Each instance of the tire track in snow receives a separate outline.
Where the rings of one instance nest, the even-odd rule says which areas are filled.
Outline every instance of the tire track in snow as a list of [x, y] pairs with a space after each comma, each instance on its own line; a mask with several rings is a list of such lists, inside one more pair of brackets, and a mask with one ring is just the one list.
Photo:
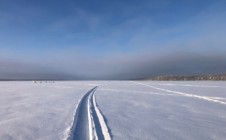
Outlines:
[[101, 113], [96, 104], [94, 94], [97, 88], [97, 86], [96, 86], [84, 95], [81, 99], [77, 107], [76, 112], [74, 116], [74, 119], [73, 124], [70, 130], [70, 133], [67, 139], [68, 140], [111, 140], [111, 138], [105, 122]]
[[166, 89], [160, 88], [146, 84], [138, 82], [134, 82], [133, 80], [132, 84], [133, 83], [149, 87], [159, 90], [171, 93], [174, 93], [182, 96], [196, 98], [201, 99], [212, 102], [219, 103], [225, 105], [226, 105], [226, 102], [223, 102], [207, 96], [203, 96], [191, 94], [186, 93], [177, 91], [170, 90]]

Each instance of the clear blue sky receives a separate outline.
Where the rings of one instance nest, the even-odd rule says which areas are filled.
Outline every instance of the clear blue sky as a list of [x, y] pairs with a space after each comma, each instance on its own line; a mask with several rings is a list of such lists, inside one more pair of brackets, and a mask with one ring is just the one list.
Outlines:
[[226, 72], [226, 55], [226, 42], [225, 38], [226, 34], [226, 0], [0, 0], [0, 78], [26, 78], [71, 77], [81, 79], [129, 79], [159, 75], [174, 74], [195, 74], [222, 73]]

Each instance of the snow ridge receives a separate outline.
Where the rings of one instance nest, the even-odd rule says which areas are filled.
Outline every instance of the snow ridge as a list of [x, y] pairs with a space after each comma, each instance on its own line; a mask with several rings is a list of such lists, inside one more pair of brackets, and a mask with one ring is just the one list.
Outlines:
[[107, 126], [104, 120], [104, 118], [101, 113], [98, 107], [97, 106], [96, 100], [95, 97], [95, 92], [92, 93], [92, 99], [91, 97], [92, 101], [92, 107], [94, 107], [93, 110], [94, 108], [93, 112], [94, 110], [93, 115], [95, 112], [97, 119], [98, 117], [98, 121], [100, 121], [93, 124], [99, 123], [99, 124], [101, 128], [102, 138], [99, 136], [99, 139], [107, 140], [111, 140], [110, 134]]

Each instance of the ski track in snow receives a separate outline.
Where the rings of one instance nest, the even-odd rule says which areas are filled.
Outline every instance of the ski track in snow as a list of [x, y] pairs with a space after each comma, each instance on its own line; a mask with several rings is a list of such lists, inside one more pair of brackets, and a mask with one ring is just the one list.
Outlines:
[[226, 88], [226, 87], [221, 86], [207, 85], [196, 85], [182, 84], [154, 84], [152, 85], [157, 85], [170, 86], [178, 86], [191, 87], [196, 87], [209, 88]]
[[[182, 95], [174, 94], [170, 94], [166, 93], [168, 94], [164, 93], [153, 92], [143, 91], [129, 90], [124, 90], [112, 89], [108, 89], [102, 88], [97, 90], [107, 91], [118, 92], [122, 92], [137, 93], [144, 93], [157, 95], [170, 96], [180, 96]], [[220, 97], [209, 96], [205, 96], [205, 97], [213, 99], [226, 99], [226, 98]]]
[[67, 140], [111, 140], [110, 134], [108, 130], [107, 126], [104, 120], [104, 118], [100, 112], [99, 108], [97, 106], [95, 98], [95, 91], [97, 90], [97, 86], [95, 86], [95, 87], [85, 94], [81, 99], [79, 103], [76, 108], [76, 111], [74, 116], [74, 120], [72, 125], [71, 128], [66, 130], [67, 136], [68, 134]]
[[162, 91], [169, 92], [167, 93], [172, 93], [186, 97], [188, 97], [200, 99], [205, 100], [210, 102], [219, 103], [225, 105], [226, 105], [226, 102], [221, 102], [223, 101], [215, 100], [219, 97], [213, 97], [203, 96], [191, 94], [177, 91], [170, 90], [166, 89], [160, 88], [146, 84], [138, 82], [133, 81], [131, 82], [139, 85], [141, 85], [149, 87]]
[[112, 89], [100, 88], [102, 89], [97, 89], [100, 90], [106, 91], [119, 92], [123, 92], [136, 93], [145, 93], [150, 94], [161, 95], [165, 95], [168, 96], [166, 95], [171, 96], [179, 96], [175, 94], [169, 94], [161, 93], [153, 92], [143, 91], [129, 90], [124, 90]]

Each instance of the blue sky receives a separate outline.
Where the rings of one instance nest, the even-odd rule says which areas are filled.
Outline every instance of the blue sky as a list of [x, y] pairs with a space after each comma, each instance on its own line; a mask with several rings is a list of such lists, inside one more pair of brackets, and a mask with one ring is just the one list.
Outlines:
[[225, 60], [226, 44], [225, 38], [226, 34], [226, 1], [222, 0], [118, 0], [56, 0], [0, 0], [0, 78], [32, 78], [55, 77], [72, 77], [80, 79], [129, 79], [159, 75], [175, 74], [197, 74], [224, 73], [226, 70]]

